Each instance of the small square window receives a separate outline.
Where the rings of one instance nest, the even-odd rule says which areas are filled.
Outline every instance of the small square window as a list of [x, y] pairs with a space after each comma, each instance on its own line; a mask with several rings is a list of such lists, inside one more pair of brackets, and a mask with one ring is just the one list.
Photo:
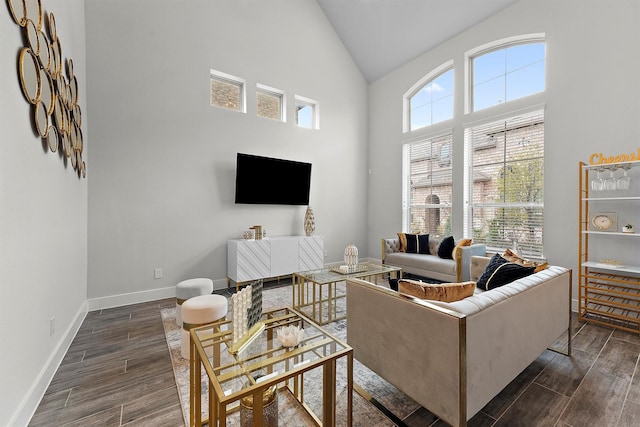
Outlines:
[[285, 109], [284, 111], [285, 99], [284, 92], [262, 85], [258, 84], [256, 94], [257, 112], [257, 116], [285, 122]]
[[296, 95], [295, 100], [296, 125], [306, 128], [313, 129], [319, 129], [319, 110], [317, 101], [302, 97]]
[[211, 70], [210, 85], [210, 104], [214, 106], [240, 112], [245, 112], [245, 81], [237, 77], [213, 70]]

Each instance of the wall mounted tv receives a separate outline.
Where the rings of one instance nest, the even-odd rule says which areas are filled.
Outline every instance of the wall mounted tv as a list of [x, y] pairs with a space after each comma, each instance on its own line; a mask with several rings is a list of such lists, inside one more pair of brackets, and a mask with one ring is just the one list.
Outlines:
[[311, 172], [311, 163], [301, 162], [239, 153], [237, 154], [235, 200], [235, 204], [265, 204], [288, 205], [309, 205], [309, 199]]

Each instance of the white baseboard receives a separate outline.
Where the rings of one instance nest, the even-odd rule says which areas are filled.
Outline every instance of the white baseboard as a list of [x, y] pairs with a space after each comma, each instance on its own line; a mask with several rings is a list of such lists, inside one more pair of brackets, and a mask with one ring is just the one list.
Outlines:
[[175, 297], [175, 286], [170, 286], [172, 287], [161, 288], [145, 291], [134, 292], [130, 293], [107, 296], [106, 297], [94, 298], [88, 300], [89, 311], [93, 311], [117, 307], [146, 302]]
[[71, 344], [83, 322], [88, 312], [87, 300], [81, 306], [72, 322], [64, 333], [59, 342], [30, 388], [27, 394], [8, 423], [8, 426], [27, 426], [34, 414], [55, 374], [66, 354]]
[[[169, 286], [171, 287], [159, 288], [146, 291], [142, 291], [96, 298], [92, 298], [88, 300], [89, 307], [89, 311], [99, 310], [152, 301], [168, 298], [173, 298], [176, 296], [175, 291], [175, 286]], [[214, 286], [214, 290], [226, 289], [228, 286], [226, 279], [213, 279]]]

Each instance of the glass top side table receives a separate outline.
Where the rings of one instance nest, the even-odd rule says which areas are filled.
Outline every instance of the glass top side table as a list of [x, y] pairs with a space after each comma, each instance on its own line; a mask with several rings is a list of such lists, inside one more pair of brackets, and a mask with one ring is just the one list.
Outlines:
[[[191, 330], [190, 391], [190, 425], [199, 427], [210, 420], [212, 425], [226, 426], [228, 415], [239, 409], [241, 400], [246, 397], [253, 402], [253, 426], [263, 427], [263, 397], [276, 384], [279, 392], [289, 392], [317, 425], [336, 425], [336, 364], [339, 358], [346, 358], [347, 395], [347, 425], [352, 426], [353, 368], [353, 349], [292, 308], [284, 308], [264, 313], [261, 320], [266, 326], [243, 350], [234, 354], [230, 352], [232, 333], [230, 320], [224, 320], [200, 327]], [[290, 348], [282, 347], [276, 337], [276, 329], [290, 325], [304, 327], [304, 337], [296, 347]], [[305, 374], [314, 381], [321, 382], [322, 406], [321, 414], [315, 414], [305, 399]], [[208, 379], [209, 400], [208, 404], [209, 420], [202, 420], [202, 367], [205, 371]], [[323, 375], [311, 375], [312, 371], [318, 373], [318, 367]]]

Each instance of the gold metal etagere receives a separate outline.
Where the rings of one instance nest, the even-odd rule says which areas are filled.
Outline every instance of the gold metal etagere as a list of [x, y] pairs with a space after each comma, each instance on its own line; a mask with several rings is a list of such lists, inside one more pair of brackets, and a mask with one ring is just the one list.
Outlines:
[[[631, 256], [627, 254], [614, 253], [606, 259], [593, 259], [593, 251], [590, 259], [590, 246], [599, 245], [603, 237], [626, 239], [633, 239], [634, 254], [640, 254], [640, 229], [633, 233], [621, 232], [625, 224], [617, 223], [617, 217], [608, 222], [605, 217], [602, 231], [592, 224], [595, 220], [596, 212], [607, 206], [613, 206], [609, 210], [613, 211], [618, 207], [633, 203], [631, 210], [635, 212], [635, 226], [640, 228], [640, 181], [637, 174], [632, 174], [634, 182], [622, 191], [595, 191], [593, 187], [597, 188], [599, 176], [598, 172], [609, 172], [620, 169], [626, 171], [640, 169], [640, 161], [625, 162], [596, 165], [589, 165], [583, 162], [579, 162], [579, 251], [578, 255], [579, 277], [579, 319], [633, 332], [640, 333], [640, 256]], [[631, 261], [632, 266], [611, 258], [626, 255], [626, 259]], [[592, 206], [597, 205], [597, 210]]]

